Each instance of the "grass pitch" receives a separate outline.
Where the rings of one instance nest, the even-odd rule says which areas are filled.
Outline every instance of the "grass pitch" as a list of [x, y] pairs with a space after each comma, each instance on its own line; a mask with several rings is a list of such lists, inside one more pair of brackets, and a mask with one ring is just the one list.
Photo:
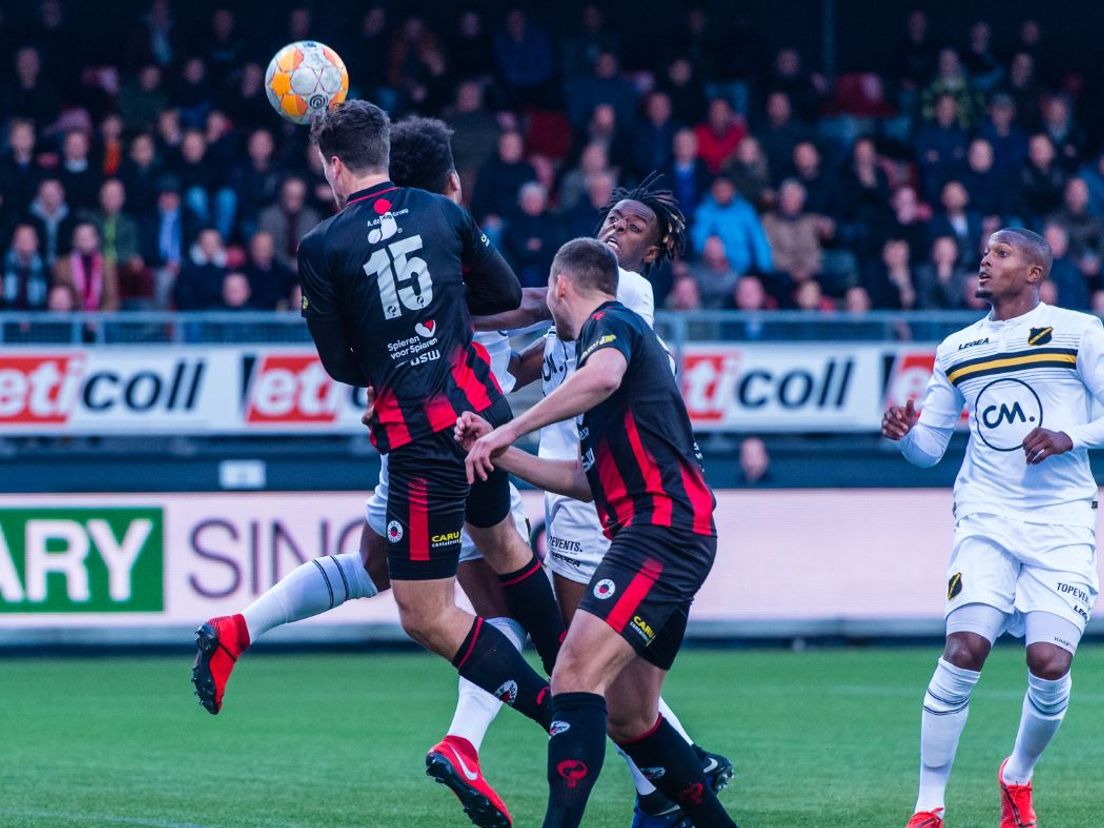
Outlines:
[[[233, 679], [222, 715], [210, 717], [190, 694], [190, 656], [0, 660], [0, 715], [3, 755], [0, 765], [0, 826], [149, 826], [156, 828], [211, 826], [344, 826], [460, 828], [469, 824], [451, 794], [423, 777], [423, 752], [442, 735], [451, 717], [456, 678], [444, 661], [419, 654], [290, 655], [253, 652], [244, 658]], [[702, 745], [733, 757], [738, 776], [722, 797], [743, 828], [896, 828], [905, 824], [915, 797], [920, 699], [939, 652], [930, 649], [785, 652], [686, 651], [669, 680], [667, 698]], [[1036, 802], [1043, 828], [1101, 828], [1104, 814], [1104, 647], [1085, 646], [1075, 662], [1073, 701], [1067, 720], [1036, 774]], [[948, 797], [948, 828], [977, 828], [997, 825], [996, 770], [1015, 737], [1025, 679], [1021, 649], [1011, 644], [997, 648], [975, 695]], [[484, 772], [510, 805], [518, 828], [540, 825], [545, 799], [545, 736], [516, 713], [504, 711], [489, 733], [482, 755]], [[608, 750], [604, 772], [592, 798], [585, 825], [627, 828], [631, 818], [632, 786], [620, 759]]]

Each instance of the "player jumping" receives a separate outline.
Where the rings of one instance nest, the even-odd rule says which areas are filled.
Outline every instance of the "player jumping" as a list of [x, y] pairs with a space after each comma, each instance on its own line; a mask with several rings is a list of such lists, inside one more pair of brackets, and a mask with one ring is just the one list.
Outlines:
[[941, 342], [919, 414], [910, 403], [887, 409], [881, 429], [913, 464], [927, 467], [939, 462], [965, 405], [969, 414], [970, 439], [954, 491], [955, 540], [947, 572], [946, 645], [923, 700], [919, 797], [907, 828], [943, 828], [945, 789], [968, 713], [971, 694], [994, 641], [1005, 631], [1025, 637], [1028, 683], [1014, 749], [999, 768], [1000, 828], [1037, 828], [1032, 798], [1032, 771], [1064, 719], [1070, 697], [1072, 660], [1098, 592], [1095, 558], [1096, 488], [1086, 450], [1104, 445], [1104, 419], [1091, 420], [1093, 400], [1104, 401], [1104, 328], [1096, 317], [1047, 305], [1039, 300], [1039, 287], [1049, 274], [1053, 255], [1045, 240], [1029, 230], [1004, 228], [990, 236], [981, 264], [977, 295], [992, 304], [991, 314]]
[[[616, 301], [618, 266], [609, 245], [581, 238], [563, 245], [553, 262], [548, 300], [559, 335], [577, 342], [578, 368], [561, 386], [512, 423], [495, 428], [471, 412], [461, 416], [456, 437], [471, 447], [467, 459], [469, 478], [481, 480], [504, 468], [543, 489], [595, 502], [611, 545], [594, 573], [571, 623], [553, 673], [548, 770], [550, 793], [544, 828], [580, 825], [590, 791], [603, 765], [606, 730], [663, 793], [684, 808], [696, 826], [735, 826], [709, 786], [696, 752], [658, 711], [660, 690], [683, 639], [689, 606], [711, 568], [716, 549], [713, 495], [705, 480], [689, 420], [664, 347], [644, 320]], [[509, 446], [530, 431], [580, 415], [581, 457], [563, 461], [536, 457]]]

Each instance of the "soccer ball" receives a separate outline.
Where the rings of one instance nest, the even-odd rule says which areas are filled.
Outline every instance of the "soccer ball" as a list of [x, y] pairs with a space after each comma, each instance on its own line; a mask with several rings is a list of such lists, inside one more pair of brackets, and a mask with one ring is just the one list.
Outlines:
[[270, 102], [278, 114], [289, 121], [300, 124], [308, 124], [313, 115], [340, 104], [348, 95], [349, 81], [348, 72], [343, 62], [334, 50], [316, 41], [300, 41], [288, 45], [279, 50], [269, 63], [266, 74], [266, 91]]

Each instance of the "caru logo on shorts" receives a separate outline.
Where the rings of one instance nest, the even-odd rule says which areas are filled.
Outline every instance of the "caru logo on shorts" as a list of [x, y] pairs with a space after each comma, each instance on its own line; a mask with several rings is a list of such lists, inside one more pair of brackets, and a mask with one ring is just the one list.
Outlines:
[[991, 382], [982, 389], [977, 398], [974, 412], [978, 436], [988, 447], [998, 451], [1013, 451], [1022, 448], [1023, 439], [1033, 429], [1043, 425], [1043, 408], [1039, 396], [1029, 385], [1021, 380], [1012, 378], [1001, 378]]

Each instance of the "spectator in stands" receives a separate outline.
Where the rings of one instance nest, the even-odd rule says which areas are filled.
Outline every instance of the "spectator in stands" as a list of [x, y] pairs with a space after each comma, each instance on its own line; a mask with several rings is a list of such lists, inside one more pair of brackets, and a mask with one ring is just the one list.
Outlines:
[[172, 177], [163, 177], [159, 183], [156, 215], [146, 225], [143, 246], [143, 258], [152, 267], [154, 276], [153, 305], [159, 309], [167, 308], [179, 273], [189, 250], [198, 235], [200, 224], [198, 218], [183, 203], [180, 193], [180, 182]]
[[99, 234], [93, 224], [86, 222], [75, 225], [70, 254], [58, 258], [54, 265], [54, 283], [69, 287], [77, 298], [78, 309], [84, 311], [113, 311], [119, 308], [118, 275], [114, 264], [106, 260], [101, 250]]
[[523, 156], [524, 146], [521, 134], [509, 129], [499, 136], [496, 155], [479, 172], [472, 198], [472, 213], [483, 230], [493, 238], [501, 234], [504, 220], [516, 207], [519, 192], [522, 185], [538, 179], [535, 169]]
[[629, 169], [632, 163], [631, 148], [627, 135], [618, 122], [616, 110], [609, 104], [599, 104], [595, 108], [583, 131], [579, 135], [573, 156], [578, 156], [584, 147], [594, 143], [600, 143], [605, 147], [612, 167], [618, 172]]
[[568, 79], [586, 74], [592, 67], [596, 58], [602, 53], [607, 52], [617, 54], [620, 43], [619, 35], [606, 26], [605, 16], [600, 6], [595, 3], [588, 3], [582, 7], [579, 28], [564, 40], [561, 56], [563, 76]]
[[1020, 195], [1019, 216], [1031, 227], [1040, 227], [1044, 217], [1060, 209], [1063, 197], [1067, 175], [1056, 157], [1054, 146], [1045, 134], [1039, 133], [1029, 138], [1028, 163], [1019, 172], [1019, 191]]
[[95, 153], [97, 170], [103, 177], [115, 177], [118, 173], [125, 155], [124, 126], [122, 119], [117, 113], [110, 113], [100, 120], [99, 129], [99, 139]]
[[135, 136], [131, 141], [127, 158], [122, 162], [119, 173], [119, 178], [124, 187], [128, 204], [135, 215], [143, 222], [148, 221], [156, 208], [158, 193], [158, 182], [162, 174], [162, 168], [156, 157], [153, 137], [148, 133], [142, 133]]
[[247, 160], [238, 165], [232, 175], [233, 189], [237, 197], [237, 213], [239, 230], [244, 238], [249, 239], [256, 230], [260, 212], [277, 199], [280, 177], [274, 160], [275, 142], [269, 129], [255, 129], [249, 136], [247, 147]]
[[605, 145], [600, 142], [592, 142], [583, 148], [578, 165], [566, 171], [561, 180], [559, 187], [561, 210], [570, 211], [586, 199], [589, 181], [592, 176], [604, 172], [611, 172], [608, 153]]
[[1052, 251], [1053, 259], [1049, 279], [1056, 291], [1056, 304], [1072, 310], [1087, 311], [1091, 310], [1091, 299], [1092, 287], [1099, 283], [1099, 279], [1085, 273], [1076, 261], [1069, 254], [1069, 235], [1066, 229], [1060, 222], [1048, 221], [1044, 226], [1043, 234]]
[[249, 238], [249, 258], [244, 274], [249, 284], [252, 305], [257, 308], [270, 310], [287, 308], [292, 288], [297, 284], [296, 273], [275, 258], [275, 245], [271, 235], [263, 231], [257, 231]]
[[621, 77], [618, 57], [608, 50], [597, 54], [589, 74], [568, 81], [566, 91], [568, 119], [578, 128], [583, 128], [596, 107], [601, 104], [608, 104], [615, 109], [617, 123], [626, 131], [631, 130], [636, 114], [638, 95], [636, 89], [631, 82]]
[[930, 247], [930, 258], [915, 268], [915, 286], [917, 294], [917, 307], [927, 310], [959, 309], [963, 307], [963, 297], [968, 274], [960, 261], [960, 253], [958, 243], [953, 235], [943, 235], [935, 238]]
[[592, 235], [599, 223], [599, 211], [610, 202], [617, 181], [609, 170], [599, 170], [588, 176], [586, 180], [587, 196], [577, 202], [573, 209], [563, 212], [564, 234], [567, 238], [575, 238]]
[[777, 304], [767, 292], [761, 279], [753, 275], [744, 275], [737, 281], [732, 300], [734, 309], [741, 311], [750, 312], [773, 309], [777, 309]]
[[863, 278], [863, 284], [870, 297], [872, 307], [876, 309], [909, 310], [917, 307], [918, 298], [907, 243], [900, 239], [890, 239], [885, 242], [880, 259], [869, 263]]
[[1086, 278], [1099, 279], [1101, 267], [1101, 258], [1104, 253], [1104, 219], [1088, 212], [1089, 195], [1087, 186], [1081, 178], [1071, 178], [1066, 185], [1062, 208], [1049, 218], [1049, 222], [1058, 224], [1066, 231], [1069, 255]]
[[404, 18], [392, 38], [389, 63], [388, 86], [400, 94], [400, 106], [439, 112], [452, 89], [446, 78], [447, 66], [436, 35], [428, 29], [423, 18], [414, 14]]
[[554, 72], [550, 40], [544, 30], [538, 26], [519, 7], [508, 11], [504, 28], [495, 35], [493, 42], [493, 51], [497, 70], [512, 103], [519, 105], [547, 103], [548, 87]]
[[170, 108], [158, 112], [155, 136], [157, 151], [167, 165], [172, 166], [179, 162], [181, 147], [184, 135], [184, 131], [181, 125], [179, 109]]
[[794, 284], [791, 296], [794, 308], [798, 310], [820, 313], [832, 313], [835, 309], [835, 305], [829, 298], [825, 296], [819, 282], [811, 278]]
[[823, 79], [805, 72], [802, 67], [800, 54], [795, 49], [786, 47], [779, 50], [776, 56], [772, 72], [767, 84], [767, 89], [771, 92], [780, 91], [786, 93], [798, 118], [807, 123], [812, 123], [819, 117], [822, 93]]
[[983, 138], [975, 138], [970, 144], [967, 159], [967, 166], [962, 175], [961, 182], [969, 194], [971, 207], [985, 219], [989, 219], [998, 225], [1006, 223], [1013, 214], [1012, 200], [1007, 181], [994, 167], [994, 156], [992, 146]]
[[198, 239], [190, 248], [187, 262], [181, 269], [173, 290], [176, 308], [183, 311], [192, 310], [212, 310], [221, 307], [223, 282], [227, 272], [227, 255], [219, 232], [211, 227], [200, 231]]
[[1004, 75], [1004, 68], [992, 49], [992, 30], [988, 21], [978, 20], [971, 25], [969, 32], [969, 40], [967, 48], [963, 55], [963, 64], [971, 82], [981, 93], [989, 93], [1000, 84]]
[[685, 127], [676, 132], [672, 145], [672, 162], [664, 171], [681, 208], [690, 218], [710, 189], [712, 178], [704, 162], [698, 155], [698, 144], [696, 135], [693, 129]]
[[153, 0], [148, 13], [141, 18], [140, 25], [131, 40], [128, 51], [132, 57], [132, 63], [151, 62], [163, 67], [172, 63], [178, 52], [176, 20], [172, 16], [169, 0]]
[[128, 130], [148, 130], [155, 125], [159, 113], [169, 107], [169, 97], [163, 86], [162, 68], [155, 64], [150, 64], [143, 67], [134, 75], [129, 75], [122, 86], [118, 100], [119, 111]]
[[[465, 80], [458, 84], [453, 105], [445, 110], [443, 117], [453, 130], [452, 144], [455, 167], [461, 179], [462, 191], [470, 196], [474, 191], [478, 171], [494, 154], [501, 130], [494, 116], [484, 108], [484, 88], [475, 80]], [[475, 13], [465, 13], [465, 17]]]
[[821, 237], [824, 228], [821, 217], [805, 211], [805, 189], [797, 180], [787, 179], [780, 186], [777, 208], [767, 213], [763, 220], [763, 228], [770, 246], [772, 260], [775, 270], [786, 275], [794, 282], [798, 283], [814, 279], [821, 271], [823, 260]]
[[518, 200], [518, 210], [508, 223], [503, 240], [503, 249], [522, 285], [528, 287], [538, 287], [546, 284], [553, 257], [563, 238], [556, 219], [548, 210], [548, 196], [545, 186], [535, 181], [522, 185]]
[[1011, 96], [1005, 93], [994, 95], [989, 107], [988, 118], [981, 126], [979, 137], [989, 142], [993, 149], [994, 161], [994, 168], [1001, 177], [1007, 179], [1015, 179], [1026, 161], [1028, 152], [1028, 136], [1016, 123], [1016, 106]]
[[237, 30], [237, 22], [233, 9], [226, 7], [215, 8], [211, 16], [209, 33], [198, 43], [204, 48], [206, 64], [209, 68], [212, 84], [216, 87], [222, 87], [228, 82], [232, 74], [240, 66], [247, 51], [247, 44]]
[[709, 196], [697, 208], [691, 233], [694, 251], [699, 255], [704, 251], [706, 239], [713, 235], [720, 236], [732, 267], [741, 273], [770, 273], [773, 269], [770, 246], [759, 218], [750, 204], [738, 194], [732, 181], [726, 174], [720, 174], [713, 182]]
[[104, 260], [116, 269], [121, 297], [144, 296], [149, 295], [149, 288], [144, 282], [143, 277], [145, 266], [141, 253], [140, 234], [137, 221], [123, 210], [126, 200], [125, 190], [119, 179], [108, 179], [101, 186], [99, 196], [99, 209], [87, 212], [84, 218], [94, 225], [101, 240]]
[[77, 210], [92, 209], [95, 205], [101, 180], [101, 173], [90, 161], [90, 143], [87, 135], [80, 131], [71, 131], [66, 134], [63, 142], [61, 163], [57, 172], [57, 176], [65, 191], [68, 205]]
[[250, 284], [246, 276], [240, 272], [230, 272], [224, 276], [221, 287], [221, 300], [217, 309], [230, 311], [245, 310], [255, 310], [256, 308], [253, 303]]
[[842, 304], [842, 310], [850, 314], [857, 315], [867, 314], [872, 308], [872, 302], [870, 296], [865, 287], [858, 285], [852, 285], [845, 292]]
[[76, 297], [73, 292], [71, 286], [63, 284], [52, 284], [49, 289], [46, 302], [46, 311], [53, 313], [70, 313], [79, 310]]
[[687, 272], [683, 272], [674, 276], [671, 288], [665, 300], [665, 306], [668, 310], [679, 311], [696, 311], [702, 309], [702, 305], [698, 283], [693, 276]]
[[1098, 216], [1104, 216], [1104, 151], [1100, 151], [1082, 165], [1077, 174], [1085, 183], [1089, 192], [1089, 212]]
[[708, 105], [708, 115], [706, 121], [697, 125], [695, 131], [697, 137], [699, 154], [712, 174], [717, 174], [735, 154], [736, 149], [747, 133], [743, 119], [734, 112], [728, 100], [723, 98], [713, 98]]
[[935, 200], [946, 182], [961, 176], [967, 153], [967, 134], [961, 125], [955, 96], [949, 93], [939, 95], [933, 106], [934, 116], [920, 127], [916, 140], [916, 157], [920, 175], [921, 193], [929, 200]]
[[932, 239], [944, 235], [953, 236], [959, 246], [960, 261], [964, 267], [972, 268], [979, 262], [982, 237], [982, 216], [971, 208], [969, 194], [959, 181], [949, 181], [943, 186], [940, 199], [942, 209], [935, 214], [930, 225], [929, 232]]
[[4, 208], [11, 218], [18, 218], [24, 214], [36, 194], [43, 172], [36, 163], [34, 154], [36, 140], [33, 122], [24, 118], [12, 118], [8, 123], [8, 149], [0, 160], [0, 190], [5, 196]]
[[871, 138], [861, 137], [853, 144], [851, 162], [844, 172], [840, 185], [840, 212], [844, 227], [843, 234], [852, 248], [864, 254], [870, 255], [879, 247], [878, 229], [884, 227], [889, 219], [889, 184], [874, 142]]
[[171, 97], [174, 105], [179, 109], [181, 123], [185, 129], [201, 129], [213, 104], [214, 95], [204, 61], [198, 57], [191, 57], [184, 62]]
[[4, 111], [8, 114], [27, 119], [40, 124], [50, 123], [59, 111], [60, 95], [55, 81], [42, 72], [42, 63], [39, 51], [32, 46], [22, 46], [13, 54], [14, 74], [3, 86]]
[[471, 79], [481, 84], [490, 81], [494, 72], [494, 62], [491, 38], [485, 33], [483, 19], [477, 10], [469, 8], [459, 16], [456, 35], [449, 40], [452, 68], [457, 77]]
[[10, 247], [4, 252], [2, 281], [0, 281], [0, 310], [27, 311], [45, 309], [50, 281], [50, 271], [39, 249], [39, 238], [33, 225], [21, 224], [15, 228]]
[[1056, 150], [1059, 161], [1068, 170], [1072, 171], [1076, 169], [1082, 157], [1086, 143], [1085, 136], [1074, 120], [1070, 101], [1065, 95], [1053, 95], [1046, 100], [1042, 107], [1042, 130], [1050, 139]]
[[1002, 91], [1013, 100], [1020, 125], [1029, 130], [1035, 130], [1040, 124], [1040, 105], [1043, 93], [1043, 88], [1036, 78], [1034, 57], [1030, 54], [1022, 51], [1014, 54], [1011, 60], [1007, 83]]
[[793, 178], [803, 186], [806, 192], [805, 205], [809, 212], [828, 217], [838, 217], [839, 191], [838, 180], [835, 175], [822, 165], [820, 152], [814, 143], [808, 141], [795, 145], [792, 162]]
[[918, 95], [919, 91], [935, 73], [937, 58], [937, 49], [929, 34], [927, 13], [921, 8], [914, 8], [907, 17], [906, 34], [896, 49], [898, 68], [898, 76], [904, 88], [914, 95]]
[[700, 261], [687, 269], [689, 274], [697, 283], [701, 306], [712, 309], [722, 308], [732, 295], [740, 275], [731, 265], [722, 240], [719, 236], [713, 235], [706, 238]]
[[794, 149], [800, 143], [811, 140], [811, 131], [807, 125], [797, 120], [793, 116], [791, 103], [788, 95], [780, 90], [769, 93], [766, 102], [766, 121], [758, 135], [763, 147], [775, 184], [791, 169]]
[[955, 104], [955, 116], [959, 126], [965, 130], [972, 129], [980, 119], [983, 111], [982, 97], [972, 85], [962, 69], [958, 54], [952, 48], [944, 48], [939, 51], [936, 77], [923, 91], [921, 97], [921, 115], [926, 120], [934, 120], [938, 118], [939, 99], [948, 94]]
[[64, 189], [57, 178], [46, 178], [40, 182], [37, 196], [31, 204], [29, 211], [30, 223], [35, 227], [47, 265], [52, 268], [57, 258], [66, 254], [69, 250], [76, 219], [66, 201]]
[[670, 98], [665, 92], [654, 91], [645, 99], [644, 117], [633, 130], [631, 141], [634, 173], [641, 178], [654, 170], [659, 170], [668, 166], [672, 159], [672, 149], [674, 137], [679, 125], [674, 122]]
[[767, 159], [757, 138], [749, 134], [742, 140], [727, 167], [727, 172], [732, 178], [740, 194], [746, 199], [760, 212], [768, 210], [774, 204], [775, 196]]
[[236, 74], [233, 86], [228, 88], [220, 100], [220, 107], [233, 114], [236, 125], [244, 129], [256, 129], [271, 123], [271, 109], [264, 86], [264, 71], [259, 64], [250, 62], [244, 65]]
[[209, 156], [207, 139], [203, 132], [197, 129], [189, 129], [184, 135], [181, 144], [180, 162], [176, 170], [183, 184], [185, 201], [203, 224], [213, 224], [225, 238], [233, 229], [237, 198], [233, 189], [226, 184], [225, 172], [219, 169]]
[[668, 94], [673, 106], [675, 120], [681, 124], [696, 124], [705, 117], [707, 110], [707, 101], [704, 84], [690, 59], [684, 55], [679, 55], [668, 63], [665, 75], [661, 80], [658, 88]]
[[321, 216], [316, 210], [306, 204], [306, 182], [300, 177], [289, 177], [281, 184], [279, 202], [261, 211], [258, 221], [258, 229], [269, 233], [274, 240], [277, 259], [288, 268], [297, 271], [297, 252], [300, 239], [321, 221]]

